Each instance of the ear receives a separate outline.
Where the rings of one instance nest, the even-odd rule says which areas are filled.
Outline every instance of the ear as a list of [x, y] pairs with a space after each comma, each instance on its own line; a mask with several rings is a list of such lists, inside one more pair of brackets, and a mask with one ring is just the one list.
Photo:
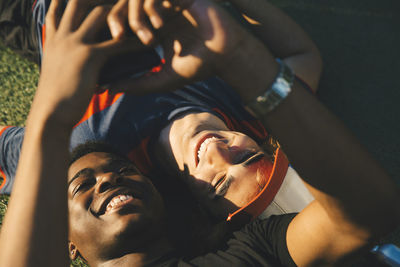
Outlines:
[[75, 244], [70, 241], [68, 243], [69, 256], [71, 260], [76, 260], [77, 256], [78, 258], [79, 253], [78, 249], [75, 245]]

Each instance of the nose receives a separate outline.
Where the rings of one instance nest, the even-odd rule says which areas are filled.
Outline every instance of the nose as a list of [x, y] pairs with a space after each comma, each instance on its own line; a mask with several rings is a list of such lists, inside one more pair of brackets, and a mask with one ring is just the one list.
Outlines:
[[231, 148], [226, 143], [221, 141], [217, 141], [217, 142], [210, 143], [207, 148], [206, 159], [207, 163], [212, 166], [215, 167], [231, 164], [232, 162]]
[[114, 173], [110, 172], [106, 173], [103, 173], [96, 176], [96, 184], [95, 191], [98, 193], [102, 193], [106, 191], [107, 189], [111, 188], [119, 183], [120, 177]]

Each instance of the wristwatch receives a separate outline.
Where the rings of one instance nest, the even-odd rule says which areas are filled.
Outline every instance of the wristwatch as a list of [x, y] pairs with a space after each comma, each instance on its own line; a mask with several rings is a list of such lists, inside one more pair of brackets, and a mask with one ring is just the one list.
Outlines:
[[282, 60], [276, 59], [280, 66], [280, 69], [278, 74], [270, 88], [267, 89], [262, 95], [258, 96], [246, 106], [258, 117], [261, 118], [263, 117], [274, 109], [290, 94], [294, 79], [294, 74], [290, 67], [285, 64]]

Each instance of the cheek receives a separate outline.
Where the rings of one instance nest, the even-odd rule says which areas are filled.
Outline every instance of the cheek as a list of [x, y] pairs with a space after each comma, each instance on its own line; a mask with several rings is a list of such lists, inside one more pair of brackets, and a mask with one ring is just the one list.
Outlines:
[[181, 150], [180, 143], [174, 138], [172, 139], [170, 139], [170, 144], [171, 148], [170, 153], [166, 153], [167, 158], [168, 156], [167, 162], [168, 160], [169, 164], [178, 168], [178, 171], [182, 171], [184, 170], [183, 153], [184, 151]]
[[256, 195], [260, 192], [260, 188], [257, 181], [255, 176], [251, 176], [243, 176], [239, 179], [231, 184], [230, 191], [230, 193], [226, 195], [226, 198], [235, 204], [239, 208], [245, 205], [252, 200], [253, 200]]
[[82, 204], [74, 204], [70, 202], [68, 203], [69, 213], [69, 227], [70, 233], [74, 233], [80, 236], [86, 236], [95, 235], [99, 226], [98, 225], [101, 221], [96, 222], [96, 218], [87, 210], [85, 208]]
[[268, 182], [270, 176], [272, 172], [273, 164], [268, 160], [264, 158], [258, 162], [255, 163], [248, 167], [248, 171], [255, 174], [254, 180], [256, 181], [257, 185], [260, 191], [261, 190], [265, 187]]

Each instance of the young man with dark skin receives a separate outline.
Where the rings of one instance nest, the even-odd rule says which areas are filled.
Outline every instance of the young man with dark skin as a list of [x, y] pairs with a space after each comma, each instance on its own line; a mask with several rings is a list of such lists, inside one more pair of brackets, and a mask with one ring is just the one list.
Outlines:
[[[71, 260], [81, 256], [93, 266], [111, 265], [122, 264], [122, 266], [136, 266], [138, 262], [154, 262], [170, 250], [172, 251], [172, 247], [166, 236], [165, 224], [166, 220], [163, 200], [149, 179], [141, 174], [130, 160], [99, 144], [85, 144], [76, 149], [84, 151], [70, 166], [68, 172], [69, 241], [69, 251]], [[136, 252], [137, 256], [132, 256], [129, 252]]]
[[[132, 158], [139, 158], [146, 163], [139, 165], [142, 171], [152, 171], [147, 165], [161, 167], [171, 175], [180, 177], [207, 206], [218, 219], [225, 219], [228, 215], [245, 206], [263, 190], [272, 197], [278, 194], [267, 213], [281, 213], [301, 210], [312, 198], [292, 169], [288, 170], [289, 175], [284, 180], [285, 172], [278, 178], [270, 175], [273, 168], [286, 171], [288, 164], [274, 167], [269, 154], [264, 151], [261, 145], [269, 136], [259, 122], [244, 109], [236, 94], [223, 82], [214, 78], [198, 84], [188, 86], [175, 92], [140, 97], [123, 95], [113, 96], [106, 95], [107, 101], [96, 96], [92, 103], [109, 102], [113, 104], [81, 121], [75, 128], [71, 139], [72, 147], [89, 140], [104, 140]], [[318, 50], [302, 29], [282, 12], [265, 1], [259, 1], [251, 6], [239, 1], [232, 1], [251, 23], [253, 32], [273, 51], [274, 56], [281, 58], [304, 80], [315, 90], [318, 83], [321, 67]], [[7, 180], [1, 192], [10, 192], [24, 130], [15, 127], [6, 129], [0, 139], [0, 146], [2, 150], [0, 157], [0, 167], [7, 175]], [[134, 4], [127, 1], [118, 1], [107, 18], [115, 38], [120, 38], [127, 32], [125, 20], [129, 17], [129, 24], [133, 30], [140, 31], [136, 25], [142, 25], [143, 16], [134, 15]], [[163, 80], [157, 77], [171, 71], [166, 63], [161, 72], [152, 76], [148, 84]], [[185, 58], [174, 57], [174, 62], [184, 65]], [[286, 185], [293, 183], [292, 179], [298, 183], [289, 190]], [[140, 2], [139, 8], [149, 5], [147, 1]], [[258, 209], [263, 210], [269, 203]], [[123, 84], [113, 86], [123, 88]], [[128, 14], [129, 9], [133, 10]]]
[[[92, 251], [85, 251], [73, 242], [74, 228], [68, 233], [67, 183], [55, 178], [65, 177], [68, 170], [68, 146], [72, 127], [81, 117], [94, 90], [102, 64], [115, 53], [136, 48], [128, 40], [109, 40], [99, 43], [95, 42], [95, 35], [101, 24], [105, 22], [108, 11], [103, 7], [96, 8], [84, 20], [84, 14], [85, 1], [71, 0], [60, 22], [54, 14], [58, 12], [59, 2], [54, 1], [47, 18], [47, 46], [39, 85], [29, 117], [14, 190], [0, 237], [0, 256], [3, 266], [57, 266], [69, 264], [65, 245], [70, 236], [70, 250], [81, 249], [83, 255], [98, 255], [91, 263], [104, 266], [111, 265], [142, 266], [157, 258], [177, 266], [177, 260], [165, 260], [162, 256], [170, 258], [170, 248], [162, 236], [145, 240], [139, 245], [128, 244], [129, 249], [119, 246], [125, 243], [124, 232], [134, 231], [130, 226], [146, 218], [159, 222], [159, 218], [149, 211], [141, 209], [142, 206], [159, 207], [156, 195], [148, 202], [139, 200], [125, 209], [112, 211], [102, 218], [101, 213], [105, 204], [99, 200], [102, 192], [112, 183], [118, 184], [118, 170], [109, 168], [110, 154], [98, 153], [89, 154], [73, 164], [69, 170], [69, 176], [80, 177], [75, 173], [88, 168], [95, 182], [85, 193], [78, 195], [88, 199], [82, 201], [72, 200], [71, 187], [68, 193], [69, 201], [74, 201], [84, 213], [73, 220], [95, 220], [93, 228], [107, 223], [108, 218], [118, 223], [112, 223], [119, 231], [114, 232], [114, 242], [108, 242], [107, 232], [101, 245]], [[400, 208], [391, 204], [400, 202], [398, 189], [387, 175], [337, 119], [296, 81], [275, 108], [264, 114], [258, 110], [254, 109], [262, 121], [279, 139], [292, 163], [307, 183], [316, 200], [289, 222], [282, 237], [292, 260], [299, 266], [331, 265], [338, 264], [345, 258], [368, 247], [371, 242], [393, 230], [400, 222]], [[187, 45], [187, 55], [197, 55], [188, 58], [186, 68], [178, 73], [186, 80], [202, 79], [209, 74], [209, 68], [234, 86], [244, 102], [254, 107], [251, 103], [261, 95], [276, 90], [276, 78], [282, 71], [267, 48], [239, 25], [225, 12], [213, 3], [206, 0], [197, 0], [189, 3], [164, 25], [160, 31], [175, 28], [173, 35], [169, 30], [168, 39], [160, 39], [165, 50], [179, 53], [171, 43]], [[207, 254], [187, 262], [205, 266], [210, 262], [233, 265], [224, 261], [224, 252]], [[126, 175], [126, 180], [137, 181], [139, 185], [148, 183], [140, 176], [133, 173]], [[180, 83], [174, 72], [168, 79], [169, 83]], [[230, 253], [234, 242], [228, 244], [227, 253], [233, 257], [238, 253]], [[280, 256], [272, 254], [274, 265]], [[245, 265], [244, 259], [239, 259], [238, 266]], [[76, 214], [70, 203], [70, 215]], [[129, 193], [136, 194], [132, 186]], [[137, 84], [138, 91], [145, 89]], [[258, 242], [268, 241], [268, 236]], [[124, 202], [130, 197], [122, 196]]]

